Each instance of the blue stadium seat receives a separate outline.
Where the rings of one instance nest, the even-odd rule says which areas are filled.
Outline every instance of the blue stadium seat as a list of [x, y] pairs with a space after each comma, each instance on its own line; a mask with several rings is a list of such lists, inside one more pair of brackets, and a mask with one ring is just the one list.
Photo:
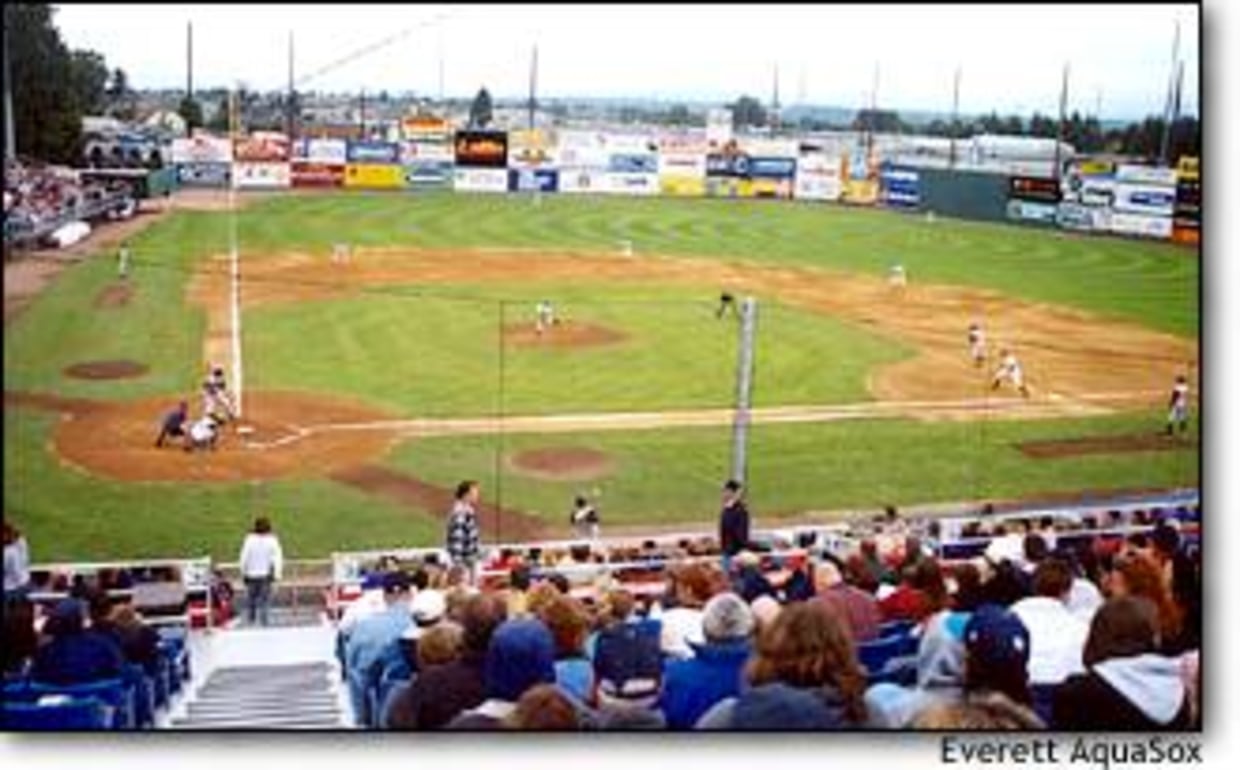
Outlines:
[[1041, 718], [1046, 725], [1052, 726], [1052, 716], [1054, 695], [1058, 685], [1042, 685], [1030, 685], [1034, 712]]
[[97, 698], [113, 709], [111, 728], [121, 730], [134, 729], [135, 719], [134, 689], [126, 685], [122, 679], [117, 678], [75, 685], [61, 685], [32, 682], [31, 689], [39, 695], [67, 695], [74, 698]]
[[887, 638], [900, 635], [912, 630], [916, 624], [910, 620], [893, 620], [881, 624], [879, 628], [879, 638]]
[[862, 643], [857, 646], [858, 659], [870, 675], [877, 675], [885, 669], [889, 660], [898, 656], [905, 643], [901, 637], [890, 637]]
[[32, 731], [106, 730], [110, 728], [112, 721], [111, 708], [97, 698], [73, 698], [63, 703], [42, 705], [31, 702], [11, 702], [6, 699], [3, 704], [3, 725], [4, 730]]
[[155, 703], [154, 682], [146, 673], [142, 666], [134, 664], [126, 664], [122, 670], [122, 679], [127, 685], [132, 687], [134, 692], [134, 721], [137, 729], [146, 729], [154, 726]]

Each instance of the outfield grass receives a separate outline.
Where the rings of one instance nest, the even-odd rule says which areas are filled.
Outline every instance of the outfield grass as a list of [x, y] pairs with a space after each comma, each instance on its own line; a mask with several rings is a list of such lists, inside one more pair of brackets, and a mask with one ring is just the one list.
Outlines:
[[[1190, 486], [1198, 483], [1198, 451], [1194, 432], [1190, 449], [1071, 457], [1051, 460], [1027, 458], [1014, 446], [1022, 441], [1157, 431], [1163, 414], [1153, 413], [1073, 420], [919, 423], [903, 420], [875, 420], [793, 425], [759, 425], [751, 428], [749, 489], [757, 515], [782, 516], [804, 511], [977, 499], [1012, 499], [1081, 490], [1093, 491]], [[431, 439], [403, 444], [387, 461], [391, 467], [447, 487], [466, 477], [480, 477], [486, 496], [494, 498], [498, 484], [503, 505], [545, 517], [554, 524], [566, 521], [573, 495], [599, 493], [604, 521], [621, 526], [694, 520], [714, 522], [719, 489], [730, 471], [730, 429], [722, 427], [547, 436], [515, 435], [503, 437], [504, 456], [535, 449], [576, 446], [604, 452], [612, 458], [615, 472], [603, 480], [550, 482], [519, 475], [506, 462], [496, 469], [496, 440], [490, 437]]]
[[[982, 286], [1030, 300], [1081, 308], [1191, 338], [1197, 335], [1199, 264], [1190, 251], [1168, 244], [1081, 236], [1014, 226], [924, 219], [890, 212], [788, 202], [544, 196], [538, 208], [517, 196], [350, 194], [277, 197], [257, 202], [237, 216], [242, 258], [293, 248], [329, 249], [331, 244], [615, 249], [619, 240], [633, 240], [638, 253], [685, 254], [767, 264], [810, 265], [882, 275], [894, 260], [904, 263], [912, 280]], [[554, 287], [558, 295], [595, 301], [592, 320], [620, 327], [645, 344], [570, 353], [526, 350], [506, 354], [504, 404], [495, 404], [497, 363], [495, 351], [470, 354], [467, 339], [495, 342], [495, 315], [442, 310], [448, 296], [486, 290], [525, 304], [546, 286], [438, 287], [444, 299], [412, 305], [404, 298], [371, 296], [246, 312], [245, 325], [249, 386], [285, 386], [347, 394], [400, 413], [524, 412], [730, 403], [731, 341], [677, 289], [664, 290], [674, 305], [705, 318], [624, 311], [627, 288], [580, 285]], [[46, 448], [53, 416], [6, 409], [5, 420], [5, 513], [28, 533], [36, 560], [202, 553], [231, 561], [253, 514], [271, 512], [292, 555], [321, 556], [335, 549], [439, 542], [439, 524], [410, 511], [327, 481], [229, 485], [116, 483], [86, 476], [57, 463]], [[1196, 484], [1197, 450], [1031, 461], [1006, 445], [1017, 439], [1148, 429], [1162, 418], [1157, 414], [1068, 421], [988, 424], [985, 444], [977, 440], [978, 425], [875, 422], [753, 428], [753, 500], [758, 513], [1126, 487]], [[202, 258], [228, 250], [228, 214], [178, 212], [133, 239], [132, 300], [126, 307], [95, 311], [91, 302], [116, 277], [113, 258], [75, 264], [5, 329], [5, 388], [116, 400], [193, 390], [200, 372], [205, 315], [183, 301], [192, 269]], [[601, 484], [605, 521], [619, 523], [714, 515], [718, 484], [727, 468], [728, 433], [724, 428], [572, 437], [572, 444], [599, 447], [617, 458], [616, 476]], [[906, 349], [843, 322], [782, 309], [787, 326], [764, 351], [756, 404], [859, 400], [866, 366], [906, 355]], [[495, 468], [494, 438], [460, 438], [408, 443], [386, 461], [399, 469], [444, 485]], [[537, 482], [507, 474], [497, 481], [507, 505], [545, 513], [559, 523], [575, 485]], [[150, 374], [136, 380], [88, 381], [65, 378], [60, 370], [76, 361], [130, 358], [150, 366]], [[508, 449], [563, 443], [567, 438], [505, 437]]]
[[[455, 287], [471, 299], [399, 298], [388, 293], [312, 303], [285, 303], [248, 310], [244, 329], [249, 387], [344, 393], [405, 416], [462, 416], [490, 414], [501, 408], [506, 414], [543, 414], [729, 406], [734, 402], [737, 325], [731, 318], [716, 319], [713, 296], [686, 290], [582, 283], [537, 285]], [[912, 348], [840, 320], [773, 304], [762, 308], [759, 339], [760, 379], [753, 398], [756, 405], [841, 403], [869, 400], [865, 378], [873, 367], [913, 355]], [[500, 344], [500, 323], [530, 325], [533, 307], [539, 296], [554, 296], [560, 313], [574, 322], [597, 324], [628, 336], [613, 344], [571, 349]]]

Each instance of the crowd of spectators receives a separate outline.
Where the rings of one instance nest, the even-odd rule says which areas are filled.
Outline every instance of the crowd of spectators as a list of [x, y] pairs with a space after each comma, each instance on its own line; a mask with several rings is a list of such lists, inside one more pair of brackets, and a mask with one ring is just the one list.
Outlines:
[[[6, 162], [4, 192], [5, 244], [25, 238], [39, 239], [67, 223], [102, 216], [111, 207], [102, 205], [108, 200], [127, 197], [129, 190], [123, 183], [106, 184], [98, 181], [82, 181], [73, 169], [37, 163], [25, 163], [12, 160]], [[132, 210], [132, 202], [122, 207], [127, 211]]]
[[[690, 539], [662, 547], [649, 542], [620, 554], [591, 548], [515, 549], [490, 555], [477, 584], [466, 571], [429, 561], [386, 564], [366, 577], [363, 595], [346, 610], [339, 626], [339, 651], [359, 726], [398, 730], [475, 729], [655, 730], [848, 729], [1178, 729], [1199, 726], [1200, 550], [1168, 510], [1124, 518], [1127, 525], [1141, 521], [1153, 530], [1091, 535], [1078, 523], [1017, 519], [991, 528], [985, 553], [960, 561], [937, 556], [936, 529], [903, 519], [893, 510], [875, 520], [853, 550], [795, 549], [775, 557], [752, 542], [726, 560], [715, 544]], [[660, 563], [660, 591], [639, 593], [617, 580], [588, 593], [573, 590], [564, 573], [619, 558]]]

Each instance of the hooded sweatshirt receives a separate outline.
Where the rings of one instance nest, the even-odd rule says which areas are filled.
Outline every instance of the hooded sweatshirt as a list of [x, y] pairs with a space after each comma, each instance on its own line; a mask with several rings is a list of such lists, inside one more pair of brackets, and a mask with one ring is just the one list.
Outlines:
[[1069, 677], [1056, 691], [1053, 702], [1051, 726], [1055, 729], [1100, 731], [1109, 730], [1157, 731], [1186, 729], [1190, 727], [1190, 706], [1178, 659], [1148, 653], [1135, 656], [1109, 659], [1093, 665], [1087, 673]]
[[698, 730], [802, 730], [847, 729], [855, 726], [847, 716], [846, 704], [838, 691], [828, 686], [801, 688], [778, 681], [746, 689], [738, 696], [722, 700], [704, 714], [694, 727]]
[[969, 614], [943, 611], [928, 619], [917, 653], [917, 686], [912, 688], [889, 683], [876, 684], [867, 689], [865, 696], [869, 728], [900, 729], [909, 727], [920, 711], [938, 702], [953, 702], [961, 699], [965, 652], [963, 641], [963, 630]]

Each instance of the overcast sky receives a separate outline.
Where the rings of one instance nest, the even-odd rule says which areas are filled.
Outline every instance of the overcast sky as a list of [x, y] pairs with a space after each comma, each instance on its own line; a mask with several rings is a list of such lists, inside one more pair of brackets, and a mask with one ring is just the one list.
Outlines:
[[1185, 63], [1183, 111], [1197, 112], [1199, 14], [1194, 5], [781, 5], [520, 6], [382, 5], [59, 5], [55, 20], [68, 46], [99, 50], [111, 66], [125, 68], [134, 87], [177, 87], [185, 85], [186, 22], [194, 22], [194, 85], [208, 87], [243, 81], [255, 88], [283, 88], [287, 82], [288, 35], [294, 34], [297, 77], [308, 76], [356, 51], [411, 30], [391, 44], [304, 82], [305, 89], [440, 92], [440, 53], [447, 96], [470, 96], [483, 84], [500, 98], [527, 94], [531, 47], [539, 48], [538, 91], [543, 96], [630, 96], [729, 101], [746, 92], [769, 101], [776, 65], [780, 72], [780, 102], [857, 106], [868, 103], [877, 64], [879, 107], [950, 111], [953, 71], [962, 67], [961, 110], [968, 113], [996, 110], [1003, 114], [1055, 113], [1063, 64], [1071, 65], [1069, 108], [1092, 114], [1100, 100], [1103, 119], [1130, 119], [1162, 111], [1168, 82], [1175, 20], [1181, 21], [1180, 57]]

